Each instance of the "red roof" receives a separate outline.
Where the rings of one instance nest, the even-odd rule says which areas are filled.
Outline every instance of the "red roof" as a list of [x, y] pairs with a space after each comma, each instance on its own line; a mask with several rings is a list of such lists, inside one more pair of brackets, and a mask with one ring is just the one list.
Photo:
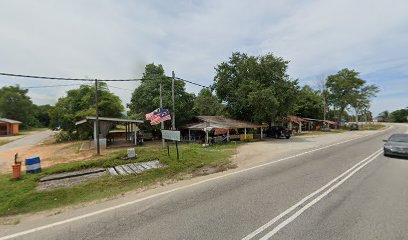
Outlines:
[[298, 122], [308, 122], [308, 121], [302, 118], [295, 116], [288, 116], [287, 119], [288, 121], [300, 123]]

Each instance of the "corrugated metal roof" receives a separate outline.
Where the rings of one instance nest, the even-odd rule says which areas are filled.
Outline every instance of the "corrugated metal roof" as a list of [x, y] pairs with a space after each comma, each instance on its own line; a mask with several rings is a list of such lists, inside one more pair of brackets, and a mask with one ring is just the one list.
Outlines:
[[265, 127], [265, 126], [248, 122], [237, 120], [222, 116], [196, 116], [195, 118], [201, 122], [196, 123], [192, 123], [187, 125], [181, 128], [195, 130], [200, 130], [206, 127], [219, 128], [227, 129], [246, 128], [256, 128]]
[[0, 118], [0, 122], [4, 122], [12, 124], [17, 124], [15, 123], [20, 124], [22, 123], [22, 122], [15, 120], [4, 118]]
[[[141, 120], [123, 119], [117, 118], [99, 117], [99, 121], [103, 121], [118, 122], [136, 123], [143, 123], [145, 122]], [[74, 124], [78, 125], [82, 124], [88, 121], [89, 120], [96, 120], [96, 117], [92, 116], [87, 116], [85, 119], [77, 122]]]

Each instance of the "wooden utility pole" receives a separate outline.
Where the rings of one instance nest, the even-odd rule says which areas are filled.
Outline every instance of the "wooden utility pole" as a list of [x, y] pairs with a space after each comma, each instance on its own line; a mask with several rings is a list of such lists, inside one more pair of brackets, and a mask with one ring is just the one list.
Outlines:
[[99, 80], [95, 79], [95, 101], [96, 117], [95, 121], [96, 123], [96, 130], [95, 128], [96, 136], [96, 141], [97, 155], [100, 155], [100, 151], [99, 134], [99, 117], [98, 100], [98, 81]]
[[[162, 83], [160, 83], [160, 111], [161, 111], [163, 106], [162, 105]], [[162, 136], [162, 147], [164, 150], [165, 146], [165, 140]], [[164, 130], [164, 122], [161, 122], [161, 130]]]
[[175, 94], [175, 74], [173, 70], [172, 73], [172, 106], [173, 110], [172, 119], [172, 129], [175, 130], [176, 130], [175, 123]]

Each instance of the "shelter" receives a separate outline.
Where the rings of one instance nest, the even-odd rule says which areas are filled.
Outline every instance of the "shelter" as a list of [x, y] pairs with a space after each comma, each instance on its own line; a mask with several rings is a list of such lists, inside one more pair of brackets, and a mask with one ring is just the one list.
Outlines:
[[288, 116], [287, 118], [288, 124], [288, 128], [295, 131], [296, 132], [301, 133], [302, 129], [304, 129], [309, 122], [310, 124], [310, 121], [306, 120], [306, 119], [295, 116]]
[[20, 121], [4, 118], [0, 118], [0, 136], [15, 135], [19, 134], [19, 126], [21, 123]]
[[[243, 121], [237, 120], [222, 116], [196, 116], [193, 123], [191, 123], [181, 128], [182, 129], [188, 129], [188, 141], [196, 140], [195, 135], [192, 140], [191, 131], [207, 132], [211, 131], [214, 136], [214, 142], [220, 142], [224, 140], [228, 141], [233, 140], [250, 140], [259, 137], [261, 140], [263, 137], [263, 130], [266, 126]], [[250, 129], [255, 130], [260, 129], [260, 134], [246, 132]], [[206, 137], [208, 138], [208, 133]]]
[[[116, 118], [99, 117], [99, 141], [100, 145], [106, 147], [110, 146], [114, 146], [137, 145], [137, 133], [138, 129], [137, 125], [145, 122], [141, 120], [124, 119]], [[96, 125], [96, 117], [92, 116], [88, 116], [82, 120], [75, 123], [76, 127], [83, 124], [88, 124], [93, 127], [93, 133], [94, 145], [96, 145], [97, 134]], [[112, 130], [115, 125], [121, 125], [125, 127], [123, 129]]]
[[[321, 127], [333, 127], [337, 125], [337, 122], [332, 121], [328, 120], [315, 119], [309, 118], [303, 118], [306, 120], [314, 123], [313, 130], [320, 130]], [[322, 125], [324, 126], [321, 126]]]

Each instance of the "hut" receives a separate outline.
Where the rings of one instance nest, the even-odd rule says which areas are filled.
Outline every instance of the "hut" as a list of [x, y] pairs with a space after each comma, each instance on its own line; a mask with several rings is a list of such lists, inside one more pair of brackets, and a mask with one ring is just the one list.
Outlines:
[[[99, 117], [99, 142], [102, 147], [109, 147], [133, 145], [137, 145], [137, 135], [138, 129], [137, 125], [143, 124], [145, 122], [141, 120], [123, 119], [117, 118]], [[76, 126], [82, 125], [84, 124], [89, 127], [93, 128], [93, 144], [95, 147], [97, 138], [96, 121], [96, 117], [92, 116], [88, 116], [82, 120], [75, 123]], [[118, 128], [115, 130], [112, 128], [121, 124], [121, 128]]]
[[19, 126], [21, 123], [20, 121], [4, 118], [0, 118], [0, 136], [16, 135], [19, 134]]

